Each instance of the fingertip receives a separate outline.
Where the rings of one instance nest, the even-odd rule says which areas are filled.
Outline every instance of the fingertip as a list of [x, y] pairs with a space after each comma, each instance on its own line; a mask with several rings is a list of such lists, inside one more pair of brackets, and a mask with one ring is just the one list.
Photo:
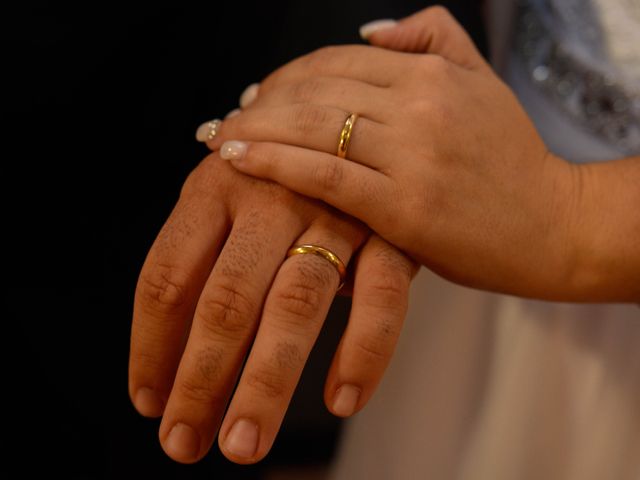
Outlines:
[[220, 156], [222, 159], [231, 161], [234, 165], [241, 166], [241, 160], [245, 157], [248, 146], [246, 142], [231, 140], [223, 142], [220, 148]]
[[239, 418], [234, 423], [224, 438], [221, 436], [218, 437], [218, 446], [222, 454], [229, 460], [235, 463], [246, 465], [255, 463], [261, 460], [267, 454], [259, 455], [260, 433], [260, 428], [254, 421], [244, 418]]
[[398, 23], [395, 19], [381, 19], [366, 23], [359, 28], [359, 33], [361, 38], [366, 41], [369, 41], [372, 35], [377, 32], [390, 29], [396, 27]]
[[216, 136], [219, 132], [220, 127], [222, 123], [220, 119], [215, 119], [202, 123], [196, 130], [195, 137], [198, 142], [206, 143], [212, 141]]
[[164, 441], [161, 443], [166, 454], [172, 459], [180, 463], [189, 464], [197, 462], [200, 458], [200, 436], [193, 427], [179, 422], [172, 427]]
[[333, 414], [339, 417], [348, 417], [354, 414], [357, 410], [358, 404], [362, 393], [362, 389], [354, 385], [348, 384], [344, 384], [336, 390], [333, 398], [330, 409]]
[[242, 93], [239, 100], [240, 108], [245, 109], [254, 102], [258, 96], [260, 85], [259, 83], [254, 83], [247, 86]]
[[133, 397], [132, 401], [136, 409], [142, 416], [150, 418], [157, 418], [163, 415], [165, 406], [165, 402], [159, 394], [151, 388], [146, 387], [142, 387], [138, 389]]

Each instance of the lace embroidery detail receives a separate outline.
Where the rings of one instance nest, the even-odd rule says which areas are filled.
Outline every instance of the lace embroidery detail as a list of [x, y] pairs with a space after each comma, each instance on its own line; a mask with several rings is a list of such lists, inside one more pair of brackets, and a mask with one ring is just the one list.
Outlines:
[[[538, 87], [575, 120], [626, 154], [640, 153], [640, 0], [618, 0], [608, 3], [608, 10], [601, 5], [602, 0], [526, 0], [520, 2], [516, 27], [516, 48], [534, 84]], [[616, 26], [615, 18], [625, 18], [617, 23], [622, 25], [623, 34], [632, 24], [637, 29], [626, 39], [626, 43], [620, 41], [620, 32], [612, 35], [610, 30]], [[612, 14], [612, 4], [618, 5]]]

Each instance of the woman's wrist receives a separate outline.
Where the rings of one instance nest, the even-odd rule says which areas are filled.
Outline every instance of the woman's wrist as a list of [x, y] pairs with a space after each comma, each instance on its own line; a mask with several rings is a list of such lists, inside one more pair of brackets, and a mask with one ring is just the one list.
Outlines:
[[588, 164], [570, 164], [569, 199], [567, 207], [566, 292], [570, 300], [592, 302], [607, 301], [640, 301], [640, 157]]

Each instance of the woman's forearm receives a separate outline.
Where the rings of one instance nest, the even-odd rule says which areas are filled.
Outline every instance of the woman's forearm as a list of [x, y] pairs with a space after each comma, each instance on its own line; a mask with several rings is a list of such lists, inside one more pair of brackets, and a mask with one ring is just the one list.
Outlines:
[[640, 157], [631, 157], [619, 160], [574, 166], [575, 203], [570, 208], [570, 229], [572, 233], [573, 253], [572, 286], [581, 298], [587, 301], [631, 301], [640, 302]]

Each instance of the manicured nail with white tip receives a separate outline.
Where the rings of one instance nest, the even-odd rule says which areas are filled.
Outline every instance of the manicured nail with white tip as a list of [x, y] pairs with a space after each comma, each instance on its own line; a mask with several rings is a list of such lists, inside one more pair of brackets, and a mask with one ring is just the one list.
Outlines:
[[220, 151], [220, 156], [222, 159], [236, 161], [242, 159], [246, 153], [247, 148], [247, 144], [245, 142], [237, 141], [227, 141], [222, 144]]
[[217, 119], [201, 124], [196, 131], [196, 140], [200, 142], [204, 142], [208, 141], [213, 140], [218, 133], [222, 123], [220, 119]]
[[255, 83], [248, 86], [243, 92], [240, 97], [239, 103], [241, 108], [245, 108], [251, 104], [258, 96], [259, 84]]
[[240, 114], [241, 113], [241, 109], [237, 108], [232, 110], [225, 116], [225, 120], [228, 119], [232, 118]]
[[392, 19], [383, 19], [379, 20], [376, 20], [365, 24], [360, 27], [359, 32], [360, 35], [363, 40], [368, 40], [373, 33], [378, 31], [395, 27], [397, 25], [397, 21]]

